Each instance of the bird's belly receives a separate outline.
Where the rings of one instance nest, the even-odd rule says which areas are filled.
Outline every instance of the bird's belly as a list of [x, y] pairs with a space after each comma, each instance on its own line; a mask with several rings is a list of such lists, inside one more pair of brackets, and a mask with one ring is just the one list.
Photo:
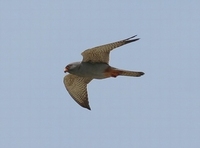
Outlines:
[[94, 79], [102, 79], [107, 78], [105, 74], [105, 70], [109, 67], [109, 65], [104, 63], [83, 63], [81, 66], [80, 70], [81, 76], [86, 77], [90, 77]]

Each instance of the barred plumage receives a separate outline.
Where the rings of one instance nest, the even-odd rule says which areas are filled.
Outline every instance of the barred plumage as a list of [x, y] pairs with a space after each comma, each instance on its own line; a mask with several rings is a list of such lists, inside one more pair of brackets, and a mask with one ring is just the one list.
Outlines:
[[109, 61], [109, 55], [110, 51], [116, 48], [129, 43], [139, 40], [139, 38], [133, 39], [137, 35], [133, 36], [129, 38], [119, 41], [112, 43], [107, 44], [99, 46], [89, 49], [88, 49], [83, 52], [82, 53], [83, 58], [82, 62], [89, 62], [87, 61], [94, 62], [99, 62], [108, 63]]

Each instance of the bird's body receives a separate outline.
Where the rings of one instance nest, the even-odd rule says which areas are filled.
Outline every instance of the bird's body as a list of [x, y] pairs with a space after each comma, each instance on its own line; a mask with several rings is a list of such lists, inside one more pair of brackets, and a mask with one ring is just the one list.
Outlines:
[[112, 43], [92, 48], [92, 49], [85, 50], [82, 54], [84, 59], [80, 62], [75, 62], [67, 65], [64, 72], [68, 72], [71, 74], [66, 75], [64, 78], [64, 82], [65, 86], [69, 93], [76, 102], [83, 107], [84, 107], [90, 110], [87, 91], [87, 85], [91, 80], [96, 79], [103, 79], [111, 77], [124, 76], [129, 76], [138, 77], [144, 74], [143, 72], [131, 71], [115, 68], [109, 65], [109, 55], [110, 51], [116, 48], [125, 44], [139, 40], [140, 39], [131, 39], [135, 37], [135, 36], [132, 37], [127, 39]]
[[74, 66], [75, 67], [67, 71], [70, 73], [81, 77], [86, 77], [94, 79], [103, 79], [111, 77], [116, 77], [120, 75], [129, 76], [136, 76], [134, 77], [140, 76], [144, 74], [143, 72], [138, 72], [123, 70], [112, 67], [109, 64], [100, 62], [93, 63], [91, 62], [76, 62], [69, 64]]
[[106, 77], [104, 73], [105, 70], [110, 67], [108, 64], [104, 63], [99, 63], [83, 62], [75, 62], [76, 66], [76, 67], [72, 69], [73, 70], [69, 71], [69, 73], [82, 77], [89, 77], [93, 79], [102, 79], [106, 78]]

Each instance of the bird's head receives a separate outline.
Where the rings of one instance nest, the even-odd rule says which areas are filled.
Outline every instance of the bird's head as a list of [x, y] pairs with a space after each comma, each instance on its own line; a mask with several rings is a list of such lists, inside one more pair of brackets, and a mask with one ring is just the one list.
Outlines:
[[79, 66], [81, 62], [75, 62], [70, 64], [69, 64], [65, 67], [64, 71], [65, 73], [68, 72], [72, 71]]

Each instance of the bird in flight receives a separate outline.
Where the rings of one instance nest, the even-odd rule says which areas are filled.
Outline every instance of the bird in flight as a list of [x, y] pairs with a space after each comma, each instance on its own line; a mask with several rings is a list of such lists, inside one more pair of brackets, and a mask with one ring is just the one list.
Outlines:
[[66, 72], [70, 73], [64, 77], [64, 84], [67, 90], [73, 99], [81, 106], [90, 110], [91, 110], [88, 99], [87, 86], [87, 85], [91, 80], [96, 79], [103, 79], [111, 77], [124, 76], [140, 77], [141, 76], [145, 74], [142, 72], [136, 71], [132, 71], [124, 70], [113, 67], [109, 65], [109, 55], [110, 51], [116, 48], [129, 43], [139, 40], [139, 38], [134, 38], [137, 36], [136, 35], [129, 38], [115, 42], [99, 46], [89, 49], [85, 50], [82, 54], [83, 58], [81, 62], [75, 62], [67, 65], [64, 70], [65, 74]]

